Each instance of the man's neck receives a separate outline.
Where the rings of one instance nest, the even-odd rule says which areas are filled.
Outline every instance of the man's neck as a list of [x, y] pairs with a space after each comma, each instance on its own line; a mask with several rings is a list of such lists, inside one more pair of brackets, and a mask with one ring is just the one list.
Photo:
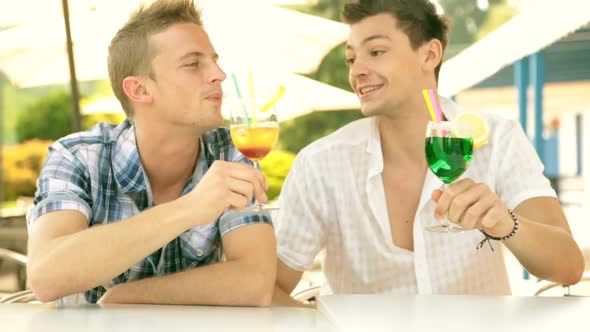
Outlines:
[[150, 185], [154, 193], [176, 187], [183, 187], [186, 182], [192, 175], [198, 158], [200, 143], [200, 134], [196, 132], [177, 130], [160, 126], [154, 126], [148, 127], [140, 124], [136, 124], [135, 129], [137, 144], [141, 158], [142, 165], [150, 182]]
[[406, 104], [403, 109], [399, 109], [393, 112], [391, 116], [381, 116], [379, 119], [379, 128], [384, 164], [402, 164], [425, 165], [425, 157], [424, 150], [426, 126], [430, 118], [424, 101], [417, 100]]

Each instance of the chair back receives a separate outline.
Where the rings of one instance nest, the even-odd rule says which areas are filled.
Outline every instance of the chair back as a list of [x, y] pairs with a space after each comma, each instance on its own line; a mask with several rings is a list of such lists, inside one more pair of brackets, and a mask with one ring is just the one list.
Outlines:
[[315, 303], [320, 293], [321, 286], [315, 286], [308, 288], [291, 295], [293, 299], [294, 299], [305, 304], [311, 304]]
[[552, 282], [544, 282], [537, 290], [534, 295], [537, 296], [566, 296], [573, 297], [586, 296], [590, 296], [590, 271], [586, 271], [583, 275], [581, 281], [574, 285], [563, 285], [558, 283]]
[[[37, 301], [36, 297], [31, 290], [24, 290], [22, 291], [16, 292], [8, 295], [4, 297], [0, 298], [0, 304], [5, 303], [27, 303]], [[26, 267], [27, 261], [27, 256], [10, 250], [0, 248], [0, 259], [6, 259], [14, 261], [18, 264], [22, 265], [23, 268]]]
[[0, 304], [15, 303], [25, 303], [38, 302], [36, 297], [32, 290], [23, 290], [25, 291], [16, 292], [8, 295], [2, 298], [0, 298]]

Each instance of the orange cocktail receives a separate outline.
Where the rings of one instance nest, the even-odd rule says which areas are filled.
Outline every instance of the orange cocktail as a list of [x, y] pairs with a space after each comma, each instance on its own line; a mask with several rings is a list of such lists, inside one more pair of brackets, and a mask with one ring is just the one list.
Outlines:
[[270, 122], [265, 123], [259, 123], [254, 126], [249, 127], [245, 124], [235, 125], [231, 125], [230, 130], [232, 140], [237, 148], [245, 157], [254, 162], [258, 161], [265, 157], [271, 150], [278, 140], [279, 130], [278, 124]]
[[[254, 99], [240, 99], [234, 101], [230, 106], [230, 130], [231, 138], [237, 150], [241, 152], [243, 156], [252, 162], [254, 168], [260, 170], [259, 161], [266, 157], [278, 141], [279, 133], [279, 123], [276, 114], [276, 109], [274, 101], [260, 106], [260, 103]], [[259, 211], [275, 209], [279, 207], [261, 204], [254, 199], [254, 205], [244, 210], [255, 211]], [[254, 93], [251, 90], [251, 98]]]

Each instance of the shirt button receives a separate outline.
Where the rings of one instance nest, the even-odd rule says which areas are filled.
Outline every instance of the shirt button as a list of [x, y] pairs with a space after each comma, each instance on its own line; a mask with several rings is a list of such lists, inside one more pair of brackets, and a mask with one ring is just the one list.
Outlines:
[[200, 248], [196, 250], [196, 255], [199, 257], [203, 256], [204, 253], [202, 249], [201, 250]]

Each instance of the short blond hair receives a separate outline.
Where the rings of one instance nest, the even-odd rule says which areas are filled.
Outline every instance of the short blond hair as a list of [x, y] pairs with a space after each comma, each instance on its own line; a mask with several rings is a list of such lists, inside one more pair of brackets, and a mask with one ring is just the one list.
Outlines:
[[138, 10], [132, 14], [127, 22], [116, 34], [112, 40], [108, 52], [108, 69], [111, 86], [115, 95], [120, 102], [127, 116], [131, 118], [133, 114], [132, 106], [123, 89], [123, 80], [127, 77], [135, 75], [153, 75], [151, 62], [157, 51], [149, 43], [149, 37], [177, 23], [193, 23], [202, 26], [201, 13], [196, 7], [193, 0], [158, 0], [147, 6], [142, 4]]

